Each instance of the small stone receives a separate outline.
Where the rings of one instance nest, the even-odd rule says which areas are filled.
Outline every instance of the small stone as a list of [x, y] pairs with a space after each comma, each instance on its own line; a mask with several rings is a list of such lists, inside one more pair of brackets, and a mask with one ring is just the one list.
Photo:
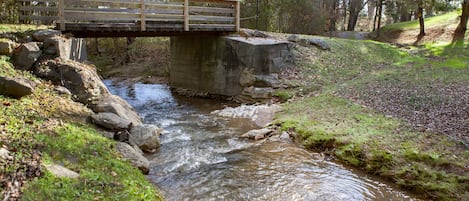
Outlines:
[[130, 131], [129, 141], [133, 144], [137, 145], [139, 148], [146, 152], [151, 152], [156, 149], [160, 148], [160, 140], [159, 136], [162, 131], [163, 130], [154, 125], [142, 124], [143, 125], [134, 126]]
[[54, 175], [61, 178], [78, 178], [80, 175], [78, 173], [71, 170], [62, 166], [53, 164], [54, 165], [45, 165], [46, 169]]
[[57, 94], [68, 95], [72, 95], [72, 93], [66, 88], [62, 86], [57, 86], [53, 89], [57, 92], [59, 93]]
[[329, 45], [324, 40], [317, 38], [310, 38], [312, 39], [308, 39], [309, 44], [313, 45], [321, 49], [322, 50], [329, 50], [331, 49]]
[[0, 148], [0, 158], [7, 160], [10, 160], [14, 158], [10, 155], [10, 153], [7, 149], [3, 148]]
[[0, 40], [0, 55], [12, 56], [17, 45], [16, 43], [10, 40], [2, 40], [4, 39]]
[[247, 138], [249, 139], [260, 140], [265, 138], [273, 131], [268, 128], [262, 128], [264, 129], [252, 130], [247, 132], [240, 136], [243, 138]]
[[300, 39], [301, 38], [297, 35], [293, 34], [294, 35], [291, 35], [286, 39], [290, 42], [294, 42], [295, 43], [299, 41]]

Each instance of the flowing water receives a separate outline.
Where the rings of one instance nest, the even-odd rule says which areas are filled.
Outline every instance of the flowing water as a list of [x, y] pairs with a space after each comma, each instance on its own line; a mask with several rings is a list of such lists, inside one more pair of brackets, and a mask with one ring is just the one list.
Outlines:
[[156, 184], [167, 200], [173, 201], [184, 200], [330, 200], [415, 200], [415, 199], [380, 182], [342, 166], [325, 160], [318, 154], [312, 153], [301, 148], [291, 142], [287, 137], [275, 137], [262, 143], [240, 138], [238, 136], [254, 127], [251, 122], [241, 119], [231, 119], [220, 117], [210, 114], [213, 110], [221, 109], [229, 103], [205, 99], [179, 97], [172, 94], [167, 86], [155, 84], [145, 84], [123, 85], [105, 81], [112, 93], [120, 96], [132, 104], [144, 119], [145, 123], [158, 125], [166, 130], [161, 137], [162, 146], [156, 153], [147, 155], [152, 165], [149, 179]]

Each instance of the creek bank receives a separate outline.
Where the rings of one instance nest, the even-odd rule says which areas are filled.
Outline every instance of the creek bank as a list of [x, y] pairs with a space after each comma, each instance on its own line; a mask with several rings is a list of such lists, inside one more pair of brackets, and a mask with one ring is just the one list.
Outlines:
[[[50, 81], [58, 86], [56, 88], [65, 93], [70, 93], [73, 99], [87, 106], [95, 112], [90, 118], [96, 125], [113, 132], [112, 139], [119, 139], [130, 144], [136, 143], [137, 146], [145, 151], [153, 151], [159, 147], [159, 136], [162, 129], [148, 125], [143, 125], [142, 120], [132, 106], [118, 96], [112, 95], [106, 87], [97, 73], [95, 67], [81, 62], [87, 59], [84, 39], [66, 38], [60, 35], [60, 33], [54, 30], [41, 30], [33, 33], [32, 36], [33, 41], [25, 43], [17, 43], [13, 54], [13, 63], [17, 69], [31, 71], [40, 78]], [[1, 78], [0, 92], [6, 94], [16, 97], [20, 97], [32, 93], [32, 86], [28, 85], [22, 78]], [[144, 173], [148, 173], [149, 167], [149, 162], [140, 162], [145, 159], [142, 155], [137, 161], [134, 153], [141, 153], [140, 150], [129, 153], [124, 153], [121, 151], [129, 151], [128, 148], [135, 149], [131, 146], [121, 149], [117, 149], [126, 158]], [[123, 132], [128, 133], [129, 138], [122, 138], [116, 135]], [[11, 54], [8, 48], [5, 54]], [[7, 43], [9, 48], [13, 43]], [[16, 89], [12, 92], [6, 89]], [[142, 132], [142, 128], [147, 132]]]

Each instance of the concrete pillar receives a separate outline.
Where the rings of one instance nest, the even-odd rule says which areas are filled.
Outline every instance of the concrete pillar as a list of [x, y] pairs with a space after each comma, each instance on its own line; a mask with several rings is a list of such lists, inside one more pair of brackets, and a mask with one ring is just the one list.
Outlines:
[[234, 96], [238, 95], [242, 92], [243, 88], [240, 83], [240, 75], [247, 67], [257, 75], [266, 75], [279, 72], [283, 68], [292, 63], [292, 45], [287, 42], [261, 38], [226, 37], [212, 36], [179, 36], [177, 37], [171, 37], [171, 51], [170, 84], [171, 87], [188, 89], [199, 92], [207, 92], [211, 94], [230, 96]]

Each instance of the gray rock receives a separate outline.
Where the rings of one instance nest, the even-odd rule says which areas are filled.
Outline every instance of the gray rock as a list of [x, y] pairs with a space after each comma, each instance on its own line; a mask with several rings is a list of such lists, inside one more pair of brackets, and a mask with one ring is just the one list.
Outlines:
[[72, 38], [66, 38], [58, 36], [47, 38], [44, 42], [44, 53], [50, 55], [58, 57], [64, 59], [68, 59], [81, 62], [87, 60], [87, 56], [85, 43], [84, 39]]
[[145, 152], [152, 152], [160, 147], [160, 139], [159, 137], [162, 131], [163, 130], [157, 127], [158, 126], [152, 125], [143, 124], [141, 125], [135, 126], [131, 128], [130, 132], [131, 134], [129, 140], [131, 144], [135, 144], [136, 145], [142, 150]]
[[115, 132], [115, 133], [113, 137], [114, 140], [121, 142], [129, 142], [129, 140], [130, 134], [128, 130], [123, 130]]
[[268, 137], [269, 134], [273, 131], [268, 128], [262, 128], [264, 129], [252, 130], [247, 132], [240, 136], [243, 138], [253, 139], [256, 140], [260, 140], [265, 138]]
[[108, 129], [115, 131], [129, 130], [133, 123], [126, 119], [120, 117], [115, 114], [111, 113], [97, 113], [92, 115], [91, 114], [91, 118], [93, 123], [102, 127]]
[[290, 42], [294, 42], [295, 43], [299, 41], [300, 39], [301, 38], [297, 35], [293, 34], [291, 35], [286, 39]]
[[58, 91], [58, 94], [69, 95], [73, 94], [66, 88], [62, 86], [55, 86], [54, 89], [57, 93]]
[[50, 172], [57, 177], [62, 178], [78, 178], [80, 175], [78, 173], [71, 170], [62, 166], [54, 164], [50, 165], [45, 165], [46, 169]]
[[0, 148], [0, 158], [4, 159], [5, 160], [10, 160], [14, 158], [10, 155], [10, 151], [8, 151], [8, 150], [4, 148]]
[[67, 60], [57, 59], [59, 60], [48, 60], [40, 62], [36, 65], [35, 72], [39, 77], [58, 83], [68, 89], [74, 95], [75, 95], [78, 101], [86, 105], [94, 105], [100, 98], [111, 95], [110, 93], [98, 75], [94, 67], [85, 64]]
[[278, 88], [281, 86], [281, 82], [278, 79], [278, 78], [272, 75], [257, 75], [256, 77], [256, 81], [254, 85], [256, 87], [267, 87]]
[[239, 84], [242, 86], [252, 86], [256, 80], [255, 71], [253, 68], [244, 68], [241, 73], [240, 78]]
[[0, 55], [12, 56], [17, 45], [16, 43], [10, 40], [0, 40]]
[[121, 142], [117, 142], [119, 143], [116, 143], [116, 150], [122, 155], [124, 159], [129, 161], [135, 167], [141, 170], [143, 174], [148, 174], [150, 169], [149, 170], [150, 165], [149, 161], [144, 157], [130, 145], [126, 143]]
[[35, 40], [39, 42], [43, 42], [47, 39], [52, 37], [60, 35], [62, 33], [59, 31], [50, 29], [47, 29], [43, 30], [39, 30], [33, 33], [33, 35], [32, 35]]
[[30, 42], [28, 43], [24, 43], [19, 46], [14, 52], [14, 64], [16, 68], [23, 70], [30, 70], [38, 59], [41, 56], [42, 52], [36, 42]]
[[272, 98], [273, 91], [274, 91], [273, 89], [269, 87], [265, 88], [259, 87], [246, 87], [243, 91], [241, 95], [248, 96], [254, 99], [268, 99]]
[[322, 50], [329, 50], [331, 49], [329, 45], [324, 40], [317, 38], [310, 38], [312, 39], [308, 39], [309, 44], [312, 45], [313, 45], [321, 49]]
[[19, 77], [13, 77], [15, 78], [9, 77], [1, 77], [0, 75], [0, 94], [5, 95], [16, 98], [20, 98], [27, 95], [32, 94], [34, 89], [34, 86], [33, 82], [25, 78]]
[[118, 96], [113, 95], [109, 95], [101, 98], [92, 106], [93, 111], [96, 112], [106, 112], [113, 113], [123, 118], [130, 120], [133, 124], [135, 126], [142, 124], [142, 120], [138, 114], [132, 106], [130, 105], [124, 100]]

